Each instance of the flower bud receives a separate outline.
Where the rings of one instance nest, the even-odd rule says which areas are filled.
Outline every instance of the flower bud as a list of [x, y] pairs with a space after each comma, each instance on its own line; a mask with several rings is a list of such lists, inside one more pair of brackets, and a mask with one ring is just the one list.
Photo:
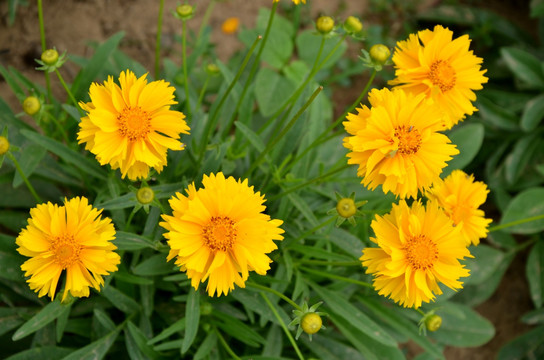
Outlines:
[[206, 70], [207, 74], [211, 75], [215, 75], [219, 74], [220, 70], [219, 67], [215, 64], [211, 63], [206, 66]]
[[342, 198], [337, 202], [336, 209], [339, 215], [344, 218], [349, 218], [355, 215], [357, 210], [357, 208], [353, 199], [351, 198]]
[[147, 205], [151, 203], [153, 201], [154, 197], [154, 191], [149, 187], [141, 187], [137, 192], [137, 193], [136, 197], [139, 203], [143, 205]]
[[345, 21], [343, 26], [345, 30], [348, 34], [356, 34], [362, 31], [363, 30], [363, 26], [360, 20], [357, 18], [353, 16], [349, 16]]
[[54, 49], [47, 49], [42, 53], [41, 58], [44, 64], [51, 66], [56, 64], [59, 58], [59, 53]]
[[302, 319], [301, 326], [304, 332], [305, 332], [310, 335], [317, 333], [321, 328], [322, 326], [322, 320], [320, 316], [316, 313], [311, 312], [306, 314], [305, 314], [303, 318]]
[[226, 19], [223, 23], [221, 27], [222, 32], [226, 34], [234, 34], [238, 29], [240, 22], [239, 18], [235, 17], [231, 17]]
[[327, 34], [331, 32], [333, 30], [334, 26], [334, 21], [331, 17], [327, 16], [320, 16], [316, 21], [316, 29], [322, 34]]
[[388, 47], [382, 44], [377, 44], [372, 46], [369, 53], [372, 60], [377, 63], [383, 65], [389, 58], [391, 54], [391, 53]]
[[182, 4], [184, 5], [180, 5], [176, 8], [176, 12], [182, 20], [187, 20], [191, 18], [193, 14], [194, 10], [194, 7], [188, 4]]
[[3, 155], [8, 152], [10, 146], [9, 142], [7, 138], [3, 136], [0, 136], [0, 155]]
[[213, 309], [213, 308], [212, 304], [208, 302], [205, 302], [200, 305], [200, 311], [201, 315], [208, 315], [212, 313]]
[[428, 331], [433, 331], [433, 332], [439, 329], [442, 323], [442, 318], [439, 316], [435, 314], [430, 316], [425, 320], [425, 325]]
[[34, 96], [29, 96], [24, 100], [22, 105], [23, 109], [24, 112], [29, 115], [35, 115], [40, 110], [41, 106], [40, 102], [38, 98]]

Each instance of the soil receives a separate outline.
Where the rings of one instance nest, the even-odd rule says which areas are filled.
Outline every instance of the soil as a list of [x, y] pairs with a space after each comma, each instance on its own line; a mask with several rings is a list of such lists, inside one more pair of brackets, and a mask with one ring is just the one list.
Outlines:
[[[56, 47], [60, 53], [67, 51], [71, 54], [86, 56], [92, 54], [91, 41], [102, 41], [122, 30], [126, 34], [119, 48], [149, 69], [153, 69], [158, 1], [138, 0], [49, 0], [44, 3], [45, 27], [48, 47]], [[481, 347], [469, 349], [447, 348], [445, 352], [447, 359], [495, 359], [499, 348], [507, 342], [530, 329], [519, 321], [521, 315], [532, 309], [524, 268], [526, 253], [518, 255], [509, 269], [496, 293], [487, 301], [475, 309], [493, 323], [496, 329], [496, 335], [490, 342]], [[12, 26], [7, 26], [7, 0], [0, 4], [0, 63], [5, 66], [13, 66], [31, 80], [44, 86], [43, 73], [33, 70], [36, 66], [34, 59], [40, 57], [41, 51], [37, 8], [33, 0], [31, 5], [18, 7], [15, 22]], [[226, 61], [236, 51], [242, 47], [236, 36], [223, 34], [220, 29], [223, 21], [229, 17], [239, 17], [242, 26], [254, 27], [259, 7], [270, 5], [271, 0], [230, 0], [216, 4], [210, 20], [212, 31], [211, 37], [220, 61]], [[312, 3], [310, 17], [314, 18], [321, 14], [332, 14], [340, 19], [353, 14], [366, 21], [376, 21], [369, 8], [370, 0], [308, 0]], [[165, 0], [165, 6], [162, 41], [163, 55], [175, 59], [181, 57], [181, 47], [175, 39], [181, 33], [180, 22], [170, 13], [180, 2], [175, 0]], [[354, 76], [350, 87], [335, 90], [334, 100], [336, 113], [340, 113], [357, 98], [365, 80], [363, 76]], [[525, 28], [529, 23], [525, 7], [529, 2], [523, 1], [524, 7], [520, 8], [517, 1], [496, 1], [490, 6]], [[4, 81], [0, 77], [0, 97], [9, 103], [15, 112], [21, 112], [20, 103]], [[192, 31], [197, 31], [210, 0], [193, 0], [197, 6], [195, 18], [187, 24]], [[69, 83], [74, 77], [78, 67], [68, 61], [60, 71]], [[416, 345], [409, 345], [408, 356], [420, 352]], [[60, 97], [65, 96], [59, 85], [53, 87], [54, 94]], [[438, 1], [426, 0], [421, 7], [433, 6]], [[360, 50], [352, 49], [349, 54], [355, 58]], [[282, 6], [290, 5], [290, 1], [282, 0]], [[400, 21], [392, 25], [400, 30]]]

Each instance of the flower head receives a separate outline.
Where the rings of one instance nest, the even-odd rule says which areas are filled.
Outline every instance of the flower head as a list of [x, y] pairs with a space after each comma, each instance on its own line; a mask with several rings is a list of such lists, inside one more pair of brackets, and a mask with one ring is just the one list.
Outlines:
[[378, 90], [374, 89], [369, 95], [371, 109], [365, 106], [356, 110], [359, 114], [348, 114], [344, 127], [351, 136], [344, 139], [344, 146], [350, 150], [348, 164], [359, 164], [358, 175], [363, 178], [362, 183], [372, 190], [381, 184], [385, 193], [390, 191], [401, 198], [416, 197], [419, 189], [426, 189], [436, 180], [452, 155], [458, 154], [458, 150], [445, 135], [437, 132], [441, 127], [441, 115], [438, 108], [425, 99], [424, 95], [410, 95], [401, 90], [391, 91], [387, 89]]
[[482, 58], [477, 57], [469, 50], [470, 42], [468, 34], [452, 40], [453, 32], [437, 24], [433, 30], [425, 30], [411, 35], [407, 40], [398, 42], [393, 58], [396, 70], [396, 78], [389, 83], [398, 86], [414, 94], [425, 94], [425, 96], [434, 100], [445, 114], [444, 126], [447, 130], [464, 119], [465, 115], [471, 115], [477, 110], [471, 103], [477, 99], [474, 90], [482, 90], [482, 84], [487, 82], [488, 78], [483, 75], [487, 70], [481, 70]]
[[436, 200], [453, 222], [454, 226], [459, 227], [468, 247], [471, 243], [478, 246], [481, 238], [487, 237], [488, 227], [492, 220], [486, 219], [483, 211], [477, 208], [484, 203], [489, 192], [485, 183], [474, 180], [472, 175], [468, 175], [461, 170], [455, 170], [443, 180], [439, 179], [433, 185], [426, 193], [427, 197], [432, 200]]
[[[292, 1], [295, 5], [299, 5], [302, 1], [303, 4], [306, 4], [306, 0], [292, 0]], [[279, 2], [279, 0], [275, 0], [272, 2]]]
[[391, 213], [384, 216], [378, 216], [372, 221], [371, 226], [375, 234], [375, 238], [369, 238], [380, 248], [365, 248], [361, 258], [363, 266], [367, 267], [366, 273], [373, 274], [373, 285], [380, 295], [387, 296], [405, 307], [420, 307], [422, 303], [434, 300], [436, 294], [442, 293], [438, 285], [439, 281], [454, 290], [461, 288], [462, 284], [458, 279], [469, 275], [469, 270], [459, 263], [459, 259], [471, 256], [458, 229], [452, 226], [452, 222], [436, 202], [427, 203], [427, 209], [418, 201], [414, 202], [410, 208], [403, 199], [399, 204], [394, 204]]
[[113, 251], [117, 248], [112, 242], [115, 238], [115, 229], [109, 217], [102, 219], [101, 211], [92, 207], [84, 197], [77, 197], [70, 200], [65, 199], [64, 205], [60, 206], [51, 203], [41, 204], [30, 210], [31, 217], [28, 221], [28, 226], [22, 230], [16, 240], [18, 253], [31, 258], [22, 264], [21, 268], [29, 278], [27, 280], [31, 289], [37, 292], [40, 297], [46, 295], [53, 299], [56, 291], [58, 282], [63, 270], [66, 270], [66, 278], [62, 300], [70, 293], [73, 297], [85, 297], [89, 295], [89, 288], [92, 287], [99, 291], [104, 282], [103, 277], [117, 270], [117, 266], [120, 262], [120, 256]]
[[225, 20], [222, 24], [221, 29], [223, 33], [228, 34], [233, 34], [238, 30], [240, 22], [239, 18], [235, 17], [230, 17]]
[[264, 213], [264, 196], [254, 192], [253, 187], [249, 187], [247, 179], [242, 182], [231, 177], [227, 178], [220, 172], [203, 177], [203, 187], [197, 191], [193, 183], [186, 190], [187, 196], [178, 193], [170, 199], [169, 203], [173, 210], [173, 216], [162, 215], [164, 221], [159, 224], [168, 231], [165, 236], [171, 249], [167, 259], [176, 258], [176, 263], [187, 275], [191, 280], [192, 286], [197, 290], [199, 283], [208, 280], [207, 291], [210, 296], [226, 294], [234, 288], [234, 283], [243, 288], [251, 270], [261, 275], [265, 275], [270, 266], [271, 259], [266, 255], [277, 248], [273, 240], [282, 240], [281, 220], [272, 219]]
[[120, 168], [123, 178], [128, 174], [129, 179], [134, 180], [147, 178], [150, 166], [160, 173], [167, 162], [167, 150], [183, 150], [184, 146], [179, 140], [180, 133], [188, 134], [189, 128], [184, 120], [184, 116], [181, 112], [170, 110], [170, 105], [176, 104], [174, 97], [175, 88], [163, 80], [147, 83], [146, 74], [137, 79], [132, 71], [121, 72], [119, 79], [120, 86], [115, 84], [111, 75], [103, 85], [95, 83], [92, 84], [89, 91], [91, 102], [79, 105], [89, 114], [82, 118], [79, 127], [78, 137], [79, 143], [86, 143], [85, 148], [94, 153], [101, 165], [110, 164], [113, 169]]

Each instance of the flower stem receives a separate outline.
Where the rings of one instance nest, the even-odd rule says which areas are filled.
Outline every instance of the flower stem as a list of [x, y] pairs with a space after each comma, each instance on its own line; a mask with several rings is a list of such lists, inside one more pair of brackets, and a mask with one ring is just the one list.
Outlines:
[[82, 116], [84, 115], [83, 112], [79, 106], [71, 91], [65, 82], [58, 69], [55, 69], [55, 73], [56, 73], [63, 87], [67, 93], [69, 97], [80, 114]]
[[[42, 0], [38, 0], [37, 2], [38, 10], [39, 21], [40, 33], [40, 37], [41, 43], [42, 53], [47, 49], [46, 45], [45, 32], [44, 24], [43, 11]], [[51, 103], [52, 99], [51, 84], [49, 74], [46, 70], [44, 73], [46, 82], [47, 94], [49, 102]]]
[[296, 243], [307, 236], [312, 234], [323, 227], [324, 227], [334, 222], [337, 219], [334, 217], [332, 217], [320, 224], [305, 232], [296, 238], [292, 243]]
[[299, 358], [299, 359], [304, 360], [304, 356], [302, 354], [290, 332], [285, 323], [279, 314], [274, 306], [270, 301], [266, 295], [265, 293], [261, 292], [261, 295], [277, 319], [279, 321], [280, 325], [286, 334], [291, 344], [295, 350]]
[[214, 329], [214, 330], [220, 341], [223, 346], [227, 352], [233, 359], [237, 360], [241, 360], [240, 357], [237, 356], [228, 344], [220, 332], [215, 326]]
[[266, 291], [271, 293], [279, 297], [288, 303], [296, 309], [298, 310], [302, 310], [301, 307], [288, 297], [281, 293], [271, 288], [264, 286], [251, 282], [246, 282], [246, 285], [253, 288]]
[[186, 32], [186, 20], [182, 20], [182, 58], [183, 66], [184, 84], [186, 99], [186, 110], [187, 114], [186, 115], [189, 122], [191, 121], [191, 110], [189, 90], [189, 86], [187, 70], [186, 46], [186, 40], [187, 36]]
[[321, 91], [322, 91], [323, 87], [319, 86], [312, 95], [295, 115], [278, 136], [270, 140], [265, 148], [259, 155], [249, 168], [244, 174], [243, 178], [247, 178], [257, 166], [259, 166], [262, 161], [267, 154], [283, 137], [290, 129], [295, 123], [298, 119], [310, 105]]
[[210, 76], [211, 75], [207, 75], [199, 96], [196, 106], [195, 112], [198, 112], [199, 109], [203, 99], [209, 82]]
[[202, 20], [201, 23], [197, 36], [197, 40], [199, 43], [204, 29], [207, 24], [208, 24], [210, 16], [211, 16], [216, 0], [211, 0], [206, 10]]
[[7, 156], [11, 159], [14, 164], [16, 168], [16, 169], [25, 183], [27, 187], [37, 202], [38, 203], [42, 203], [42, 201], [38, 194], [36, 192], [34, 188], [29, 181], [25, 175], [19, 163], [12, 153], [8, 151]]
[[160, 72], [160, 56], [161, 44], [162, 28], [163, 20], [164, 4], [164, 0], [160, 0], [159, 11], [158, 21], [157, 28], [157, 33], [155, 51], [155, 71], [154, 76], [156, 81], [157, 80], [159, 76]]
[[308, 267], [302, 267], [299, 269], [305, 272], [310, 273], [311, 273], [332, 279], [339, 280], [346, 282], [351, 283], [370, 288], [373, 288], [373, 285], [369, 283], [349, 278], [337, 275], [332, 274], [327, 272], [324, 272], [307, 268]]
[[66, 144], [69, 144], [69, 140], [65, 130], [57, 118], [46, 111], [45, 114], [50, 120], [54, 123], [58, 130], [61, 134]]
[[518, 220], [504, 224], [499, 225], [495, 226], [489, 228], [489, 232], [492, 232], [504, 229], [510, 227], [538, 220], [544, 219], [544, 214], [539, 215], [519, 220]]

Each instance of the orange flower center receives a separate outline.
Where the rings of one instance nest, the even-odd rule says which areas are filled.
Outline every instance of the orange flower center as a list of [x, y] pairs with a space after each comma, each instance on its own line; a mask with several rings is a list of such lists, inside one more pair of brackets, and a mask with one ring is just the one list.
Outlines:
[[404, 125], [396, 128], [394, 135], [399, 141], [398, 146], [398, 152], [405, 155], [415, 154], [419, 149], [421, 145], [422, 140], [419, 131], [411, 126], [408, 127]]
[[235, 222], [228, 217], [216, 217], [214, 216], [204, 228], [203, 232], [204, 242], [209, 249], [213, 251], [227, 251], [232, 249], [237, 236], [237, 230], [234, 226]]
[[127, 137], [131, 141], [135, 141], [144, 138], [149, 134], [151, 125], [151, 118], [147, 112], [138, 107], [126, 107], [117, 117], [119, 127], [119, 131], [122, 136]]
[[403, 249], [405, 253], [407, 260], [414, 270], [422, 269], [425, 270], [432, 267], [438, 258], [438, 249], [435, 243], [424, 235], [420, 235], [412, 237], [407, 241]]
[[80, 253], [82, 246], [76, 242], [72, 234], [64, 234], [62, 235], [53, 237], [51, 240], [52, 245], [49, 250], [53, 252], [54, 260], [55, 262], [64, 269], [70, 267], [73, 263], [78, 261]]
[[429, 75], [428, 73], [429, 78], [434, 85], [439, 87], [442, 92], [446, 92], [454, 87], [456, 82], [456, 75], [455, 71], [451, 65], [447, 62], [442, 60], [437, 60], [431, 65]]

